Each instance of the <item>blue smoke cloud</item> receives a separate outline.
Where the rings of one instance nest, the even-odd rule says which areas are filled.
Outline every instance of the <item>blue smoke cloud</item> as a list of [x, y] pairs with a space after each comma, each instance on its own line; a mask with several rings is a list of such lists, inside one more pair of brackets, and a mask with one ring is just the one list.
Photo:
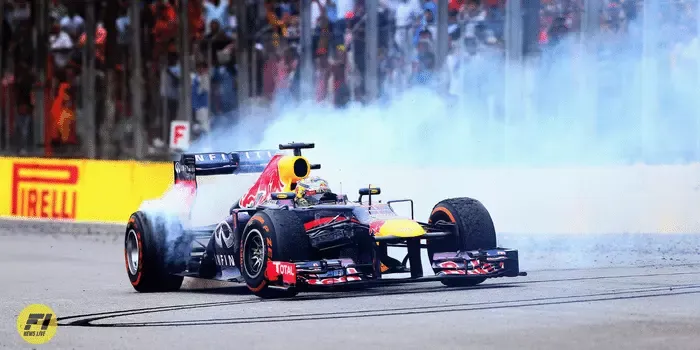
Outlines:
[[[232, 127], [217, 130], [193, 146], [194, 151], [209, 149], [224, 150], [259, 148], [276, 148], [277, 144], [292, 141], [316, 142], [320, 151], [314, 151], [315, 156], [343, 155], [345, 162], [418, 165], [531, 166], [595, 165], [644, 163], [649, 164], [676, 164], [697, 161], [700, 157], [700, 86], [697, 73], [700, 62], [696, 32], [697, 22], [692, 12], [674, 7], [669, 2], [656, 3], [660, 16], [645, 20], [642, 12], [625, 33], [601, 32], [593, 42], [581, 43], [578, 33], [572, 33], [556, 47], [545, 48], [540, 58], [515, 69], [524, 73], [506, 77], [505, 61], [497, 55], [482, 51], [480, 60], [460, 65], [461, 69], [450, 74], [456, 97], [424, 87], [415, 87], [368, 105], [353, 105], [341, 110], [310, 104], [288, 104], [273, 118], [263, 112], [249, 114]], [[513, 98], [507, 96], [506, 91], [514, 91]]]
[[[483, 186], [489, 200], [485, 204], [492, 209], [498, 230], [505, 225], [497, 217], [520, 212], [502, 205], [516, 196], [531, 198], [534, 203], [541, 198], [559, 198], [572, 208], [571, 212], [560, 212], [558, 228], [570, 221], [585, 221], [581, 230], [620, 232], [635, 226], [642, 212], [652, 212], [633, 198], [623, 198], [622, 192], [596, 192], [597, 203], [617, 203], [602, 220], [600, 212], [582, 217], [577, 203], [587, 201], [592, 194], [574, 190], [561, 194], [564, 185], [544, 182], [534, 176], [527, 190], [509, 192], [500, 185], [522, 175], [512, 170], [533, 167], [567, 167], [639, 164], [685, 164], [700, 161], [700, 43], [696, 34], [698, 25], [693, 10], [673, 8], [671, 1], [654, 0], [656, 18], [639, 16], [625, 33], [601, 32], [594, 41], [582, 43], [578, 33], [571, 34], [557, 46], [544, 48], [540, 58], [508, 69], [499, 54], [486, 51], [470, 63], [462, 62], [460, 69], [449, 74], [455, 98], [424, 86], [396, 92], [368, 105], [353, 104], [341, 110], [312, 103], [281, 102], [283, 109], [271, 112], [265, 109], [256, 109], [242, 117], [233, 125], [218, 128], [191, 146], [191, 152], [277, 148], [278, 143], [296, 142], [316, 142], [316, 149], [307, 153], [313, 162], [335, 170], [342, 166], [342, 179], [349, 194], [357, 184], [364, 184], [370, 172], [399, 177], [396, 182], [383, 184], [387, 197], [405, 193], [405, 178], [415, 178], [416, 183], [433, 186], [416, 192], [417, 214], [421, 220], [440, 196], [475, 195]], [[597, 248], [620, 246], [620, 242], [605, 235], [579, 235], [577, 243], [559, 247], [547, 237], [539, 239], [522, 238], [515, 233], [502, 236], [501, 244], [521, 249], [524, 263], [529, 265], [540, 251], [546, 256], [555, 250], [563, 256], [547, 263], [570, 267], [585, 266], [590, 254], [581, 248], [581, 241]], [[458, 177], [446, 179], [431, 167], [507, 167], [500, 179], [481, 178], [480, 182], [465, 187]], [[540, 203], [524, 209], [520, 218], [505, 217], [537, 228], [552, 225], [549, 208], [561, 207], [561, 203]], [[201, 201], [200, 213], [225, 210], [238, 196], [221, 192], [229, 186], [218, 186]], [[635, 264], [647, 256], [644, 250], [623, 250], [608, 264], [615, 265], [620, 261]], [[419, 173], [436, 175], [388, 174], [392, 166], [427, 170]], [[561, 179], [581, 187], [592, 180], [583, 172], [578, 179]], [[626, 172], [613, 180], [627, 183]], [[663, 178], [654, 178], [649, 184], [669, 181]], [[219, 221], [222, 216], [215, 216], [208, 223]], [[664, 197], [654, 191], [648, 196]], [[610, 181], [610, 188], [621, 188]], [[573, 171], [565, 176], [578, 176]]]

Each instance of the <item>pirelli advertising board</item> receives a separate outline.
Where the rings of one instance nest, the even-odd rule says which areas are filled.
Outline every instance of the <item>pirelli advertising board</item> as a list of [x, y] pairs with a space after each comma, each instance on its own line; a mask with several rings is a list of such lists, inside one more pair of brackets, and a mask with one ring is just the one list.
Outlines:
[[0, 181], [5, 189], [0, 201], [0, 216], [56, 219], [78, 221], [125, 222], [131, 213], [137, 209], [143, 200], [159, 197], [172, 183], [172, 163], [120, 161], [70, 160], [27, 158], [0, 158]]
[[70, 164], [44, 164], [17, 162], [12, 162], [11, 197], [11, 216], [18, 216], [65, 219], [76, 219], [79, 184], [79, 166]]

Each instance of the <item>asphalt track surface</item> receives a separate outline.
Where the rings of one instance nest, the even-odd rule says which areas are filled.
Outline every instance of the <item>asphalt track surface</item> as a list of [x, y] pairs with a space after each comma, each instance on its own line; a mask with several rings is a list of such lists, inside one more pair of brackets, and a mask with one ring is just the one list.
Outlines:
[[[447, 288], [436, 282], [375, 288], [362, 291], [302, 294], [294, 300], [261, 301], [236, 284], [187, 280], [183, 289], [175, 293], [138, 294], [129, 286], [123, 260], [122, 237], [103, 235], [84, 237], [67, 235], [27, 234], [0, 230], [0, 311], [1, 318], [0, 346], [5, 348], [120, 349], [240, 348], [251, 349], [511, 349], [698, 349], [700, 342], [700, 252], [700, 236], [635, 238], [616, 236], [581, 239], [536, 237], [517, 237], [504, 240], [532, 251], [520, 253], [529, 273], [527, 277], [490, 280], [476, 288]], [[55, 337], [46, 346], [31, 346], [20, 339], [15, 326], [16, 318], [22, 308], [31, 303], [45, 303], [59, 315], [59, 327]], [[618, 246], [617, 250], [609, 247], [610, 242]]]

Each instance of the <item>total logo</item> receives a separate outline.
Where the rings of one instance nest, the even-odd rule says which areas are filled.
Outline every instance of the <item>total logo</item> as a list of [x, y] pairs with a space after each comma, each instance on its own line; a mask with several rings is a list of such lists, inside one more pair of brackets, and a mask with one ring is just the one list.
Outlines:
[[296, 284], [296, 266], [294, 263], [273, 261], [268, 261], [266, 269], [266, 277], [271, 281], [279, 282], [281, 276], [281, 281], [283, 284], [291, 286]]
[[275, 272], [279, 275], [296, 276], [295, 265], [288, 263], [276, 262], [272, 262], [275, 267]]

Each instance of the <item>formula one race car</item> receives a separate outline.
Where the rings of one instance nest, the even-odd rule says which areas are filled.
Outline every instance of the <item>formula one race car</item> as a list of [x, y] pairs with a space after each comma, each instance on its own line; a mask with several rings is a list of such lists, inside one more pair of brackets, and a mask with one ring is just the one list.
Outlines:
[[[230, 208], [229, 215], [216, 224], [205, 227], [189, 227], [187, 216], [163, 212], [138, 211], [131, 215], [125, 232], [125, 259], [128, 275], [133, 287], [140, 292], [174, 291], [180, 288], [184, 276], [245, 283], [252, 292], [261, 297], [293, 296], [301, 290], [339, 286], [439, 280], [447, 286], [473, 286], [493, 277], [512, 277], [526, 275], [519, 272], [518, 250], [498, 248], [494, 226], [489, 213], [479, 201], [468, 198], [455, 198], [443, 200], [435, 205], [427, 223], [413, 220], [413, 200], [377, 202], [375, 197], [381, 193], [380, 187], [360, 188], [358, 201], [349, 201], [346, 195], [338, 195], [328, 190], [327, 184], [310, 176], [311, 170], [319, 169], [321, 165], [312, 165], [301, 153], [301, 149], [314, 148], [313, 144], [294, 143], [279, 146], [280, 150], [293, 150], [293, 155], [275, 150], [245, 151], [229, 153], [184, 154], [174, 164], [175, 185], [186, 191], [186, 203], [196, 196], [197, 177], [216, 174], [260, 173], [253, 186]], [[399, 201], [411, 204], [411, 218], [400, 217], [391, 206]], [[388, 246], [406, 247], [407, 254], [402, 262], [387, 255]], [[426, 248], [434, 276], [423, 276], [421, 249]], [[410, 273], [410, 277], [387, 278], [389, 274]]]

